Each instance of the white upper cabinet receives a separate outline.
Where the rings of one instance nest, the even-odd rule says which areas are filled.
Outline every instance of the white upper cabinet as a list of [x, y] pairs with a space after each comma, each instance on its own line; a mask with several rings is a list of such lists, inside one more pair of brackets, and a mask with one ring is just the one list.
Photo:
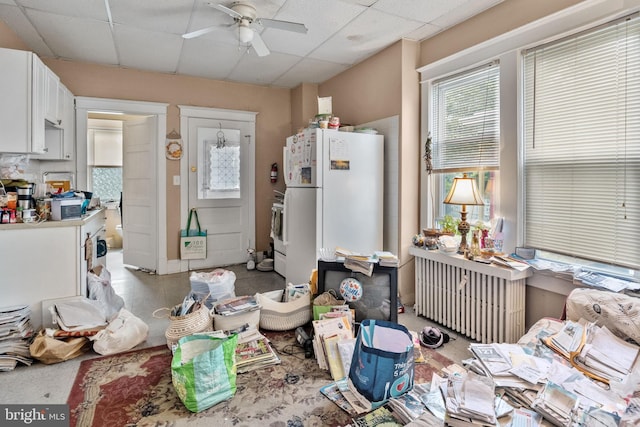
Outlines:
[[61, 83], [59, 78], [33, 52], [0, 48], [0, 92], [4, 101], [0, 104], [0, 153], [28, 153], [34, 155], [35, 159], [69, 160], [73, 158], [74, 142], [74, 115], [73, 96]]
[[0, 104], [0, 152], [29, 153], [41, 153], [45, 152], [44, 123], [44, 107], [40, 102], [45, 85], [45, 66], [33, 53], [25, 51], [6, 49], [0, 49], [0, 91], [4, 100]]

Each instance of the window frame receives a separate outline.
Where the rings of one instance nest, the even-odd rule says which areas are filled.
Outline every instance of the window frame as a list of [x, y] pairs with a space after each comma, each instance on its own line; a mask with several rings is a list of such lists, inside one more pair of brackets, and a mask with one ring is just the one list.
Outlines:
[[[437, 60], [418, 69], [421, 79], [421, 141], [427, 141], [429, 125], [430, 82], [441, 76], [465, 70], [494, 59], [499, 59], [501, 64], [500, 90], [501, 124], [500, 180], [497, 191], [496, 214], [504, 219], [504, 251], [511, 252], [523, 242], [523, 223], [522, 214], [524, 205], [521, 149], [522, 133], [521, 125], [522, 107], [519, 102], [522, 97], [520, 52], [525, 49], [587, 29], [627, 15], [640, 9], [640, 3], [596, 2], [587, 1], [579, 3], [495, 37], [454, 53], [447, 57]], [[431, 227], [435, 220], [431, 215], [433, 195], [430, 189], [434, 182], [422, 167], [420, 179], [420, 227]], [[541, 274], [528, 279], [528, 285], [547, 290], [567, 294], [575, 287], [562, 278]], [[636, 270], [629, 273], [638, 280], [640, 275]]]

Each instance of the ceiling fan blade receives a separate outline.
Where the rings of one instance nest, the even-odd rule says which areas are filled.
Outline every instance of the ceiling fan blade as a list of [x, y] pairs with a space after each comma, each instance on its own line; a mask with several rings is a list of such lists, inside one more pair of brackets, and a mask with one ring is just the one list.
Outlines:
[[213, 31], [217, 29], [217, 26], [212, 26], [184, 34], [182, 36], [183, 38], [188, 39], [195, 38]]
[[239, 19], [243, 18], [243, 15], [221, 4], [215, 4], [209, 1], [208, 5], [217, 9], [235, 18]]
[[251, 44], [257, 55], [261, 57], [266, 56], [270, 54], [270, 52], [260, 35], [256, 32], [254, 32], [254, 36], [252, 41]]
[[275, 20], [263, 18], [260, 18], [256, 21], [261, 25], [268, 28], [274, 28], [289, 31], [301, 33], [306, 34], [308, 30], [304, 24], [286, 21], [279, 20]]

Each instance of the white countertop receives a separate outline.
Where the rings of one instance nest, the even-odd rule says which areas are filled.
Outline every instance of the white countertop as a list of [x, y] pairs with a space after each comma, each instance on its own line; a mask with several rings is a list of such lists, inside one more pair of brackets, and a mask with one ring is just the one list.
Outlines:
[[79, 219], [72, 219], [57, 221], [52, 221], [50, 220], [41, 222], [29, 223], [0, 224], [0, 231], [7, 230], [31, 229], [60, 227], [75, 227], [84, 225], [93, 219], [99, 214], [105, 215], [105, 208], [97, 208], [89, 211]]

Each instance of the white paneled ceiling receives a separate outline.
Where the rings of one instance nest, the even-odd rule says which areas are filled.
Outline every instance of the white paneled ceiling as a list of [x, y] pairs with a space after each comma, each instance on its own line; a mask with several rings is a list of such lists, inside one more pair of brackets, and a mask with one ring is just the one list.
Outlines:
[[[304, 24], [309, 30], [304, 34], [256, 25], [252, 26], [271, 52], [266, 56], [258, 56], [253, 49], [239, 43], [238, 28], [231, 16], [214, 7], [218, 3], [230, 8], [235, 2], [224, 0], [0, 0], [0, 18], [41, 58], [51, 57], [166, 73], [188, 75], [230, 81], [292, 88], [301, 83], [321, 83], [401, 39], [424, 40], [499, 3], [504, 0], [247, 0], [255, 7], [258, 18], [290, 21]], [[184, 39], [183, 34], [214, 26], [212, 31], [199, 37]]]

